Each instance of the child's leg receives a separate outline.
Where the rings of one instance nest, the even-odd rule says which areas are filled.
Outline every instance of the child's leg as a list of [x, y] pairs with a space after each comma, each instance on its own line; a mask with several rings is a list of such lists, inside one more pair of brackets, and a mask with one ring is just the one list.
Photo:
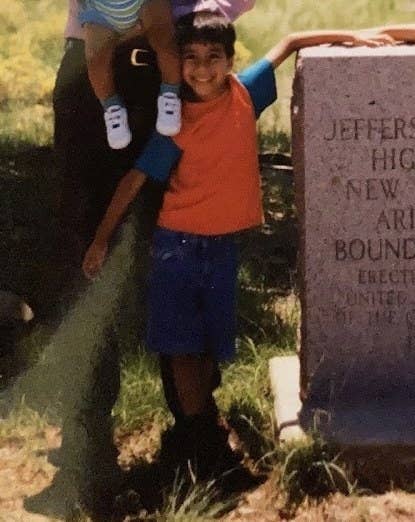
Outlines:
[[127, 146], [131, 140], [131, 133], [128, 125], [127, 112], [123, 102], [116, 92], [114, 81], [113, 68], [113, 58], [115, 49], [118, 39], [116, 32], [106, 27], [90, 23], [85, 24], [85, 54], [87, 63], [88, 73], [91, 85], [97, 97], [100, 101], [103, 107], [106, 126], [108, 143], [114, 149], [121, 149]]
[[[175, 425], [169, 436], [165, 436], [162, 445], [162, 455], [177, 474], [177, 467], [186, 472], [190, 466], [199, 479], [204, 479], [215, 476], [221, 477], [224, 472], [237, 469], [240, 465], [241, 455], [233, 452], [228, 442], [229, 431], [227, 427], [219, 423], [218, 411], [212, 393], [221, 380], [217, 362], [208, 354], [202, 355], [177, 355], [170, 358], [173, 377], [170, 391], [166, 394], [166, 398], [173, 393], [175, 405], [173, 409], [176, 420]], [[181, 415], [176, 416], [179, 410]]]
[[116, 32], [106, 27], [88, 23], [85, 26], [85, 53], [88, 70], [88, 75], [93, 89], [98, 99], [103, 103], [109, 98], [116, 95], [113, 73], [113, 57], [115, 48], [118, 38]]
[[181, 410], [184, 416], [203, 415], [210, 412], [210, 403], [212, 388], [212, 383], [214, 372], [216, 365], [212, 358], [208, 355], [179, 355], [171, 357], [172, 372], [176, 391]]
[[162, 134], [167, 135], [174, 135], [179, 132], [181, 124], [181, 105], [179, 97], [180, 84], [181, 80], [181, 64], [178, 50], [175, 38], [175, 32], [173, 19], [169, 0], [150, 0], [142, 9], [142, 22], [143, 28], [150, 45], [157, 54], [157, 59], [162, 79], [158, 108], [159, 113], [156, 125], [157, 130]]
[[[176, 422], [180, 422], [184, 417], [184, 412], [180, 400], [175, 382], [172, 360], [172, 356], [160, 355], [159, 364], [160, 362], [160, 370], [164, 394], [168, 407]], [[212, 362], [213, 368], [210, 381], [206, 374], [206, 405], [205, 412], [213, 418], [218, 416], [218, 408], [213, 395], [214, 390], [220, 385], [221, 379], [220, 371], [217, 361]]]
[[178, 49], [175, 38], [175, 28], [169, 1], [165, 0], [151, 0], [145, 10], [143, 8], [143, 26], [150, 45], [156, 53], [159, 67], [163, 83], [170, 85], [176, 86], [180, 85], [181, 79], [181, 63]]

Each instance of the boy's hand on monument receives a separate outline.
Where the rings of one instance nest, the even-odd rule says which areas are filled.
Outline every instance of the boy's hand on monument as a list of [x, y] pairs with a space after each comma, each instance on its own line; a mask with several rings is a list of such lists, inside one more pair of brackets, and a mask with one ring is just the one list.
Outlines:
[[378, 47], [386, 45], [395, 45], [396, 42], [390, 35], [382, 33], [374, 34], [369, 34], [362, 32], [360, 33], [356, 33], [355, 38], [351, 43], [354, 46], [361, 46]]
[[380, 41], [385, 45], [395, 45], [399, 42], [390, 35], [385, 32], [381, 32], [371, 37], [371, 39], [376, 41]]
[[97, 276], [101, 269], [107, 254], [108, 247], [108, 243], [101, 243], [94, 241], [90, 246], [85, 254], [83, 262], [82, 267], [84, 274], [88, 279], [93, 280]]

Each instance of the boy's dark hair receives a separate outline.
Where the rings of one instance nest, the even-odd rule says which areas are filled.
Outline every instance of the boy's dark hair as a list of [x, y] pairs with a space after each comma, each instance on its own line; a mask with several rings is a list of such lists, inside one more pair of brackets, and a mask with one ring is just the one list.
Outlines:
[[192, 13], [182, 17], [176, 22], [176, 36], [179, 48], [182, 49], [185, 45], [193, 43], [207, 43], [214, 44], [218, 43], [223, 45], [227, 58], [232, 58], [235, 53], [234, 45], [236, 39], [236, 35], [234, 27], [230, 20], [219, 12], [201, 11], [200, 12]]

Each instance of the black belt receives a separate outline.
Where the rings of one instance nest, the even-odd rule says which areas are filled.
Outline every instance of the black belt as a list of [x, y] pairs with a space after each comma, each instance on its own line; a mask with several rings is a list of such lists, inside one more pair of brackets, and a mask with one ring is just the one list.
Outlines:
[[[150, 61], [144, 61], [140, 59], [140, 55], [145, 54], [152, 53], [154, 52], [147, 48], [133, 48], [129, 50], [130, 56], [130, 61], [131, 65], [135, 67], [139, 67], [148, 66], [150, 63]], [[65, 52], [72, 49], [78, 48], [80, 49], [84, 47], [84, 40], [72, 37], [68, 37], [65, 41], [64, 50]]]

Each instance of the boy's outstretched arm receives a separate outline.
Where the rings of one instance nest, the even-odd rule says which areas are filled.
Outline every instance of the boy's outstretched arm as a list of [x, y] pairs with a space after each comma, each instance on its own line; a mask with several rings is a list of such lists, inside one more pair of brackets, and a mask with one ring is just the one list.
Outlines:
[[388, 38], [386, 37], [383, 43], [382, 37], [372, 38], [366, 38], [355, 31], [340, 31], [324, 30], [322, 31], [309, 31], [297, 33], [293, 33], [285, 37], [273, 48], [269, 51], [265, 57], [272, 63], [274, 67], [277, 67], [293, 53], [305, 47], [315, 46], [323, 44], [348, 43], [354, 46], [364, 45], [374, 47], [387, 43]]
[[88, 249], [84, 257], [82, 268], [84, 273], [87, 278], [92, 279], [98, 274], [104, 262], [108, 248], [108, 244], [114, 231], [131, 203], [135, 199], [146, 179], [146, 175], [142, 172], [132, 168], [121, 180], [118, 185], [110, 204], [96, 232], [95, 237]]

